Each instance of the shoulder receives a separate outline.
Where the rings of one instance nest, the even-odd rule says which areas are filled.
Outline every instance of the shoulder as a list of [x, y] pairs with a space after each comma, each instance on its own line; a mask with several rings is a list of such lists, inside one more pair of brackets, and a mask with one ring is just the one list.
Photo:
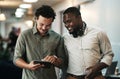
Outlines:
[[32, 35], [32, 28], [24, 30], [20, 33], [19, 38], [25, 38]]
[[88, 27], [88, 33], [98, 37], [99, 39], [103, 39], [108, 38], [107, 33], [105, 32], [106, 31], [99, 27]]
[[91, 32], [97, 34], [102, 34], [100, 33], [105, 34], [106, 33], [105, 30], [101, 29], [103, 28], [97, 27], [87, 27], [86, 31], [89, 32]]
[[98, 32], [103, 30], [99, 27], [91, 27], [87, 26], [87, 30], [92, 31], [98, 31]]
[[52, 36], [57, 37], [63, 37], [61, 35], [56, 32], [52, 30], [49, 30], [49, 34]]
[[30, 33], [32, 32], [32, 28], [30, 28], [25, 30], [21, 33], [25, 34]]
[[20, 34], [24, 35], [28, 35], [32, 33], [32, 31], [33, 33], [32, 28], [28, 29], [27, 29], [21, 32], [23, 33]]
[[64, 33], [63, 35], [63, 39], [64, 38], [71, 36], [67, 33]]
[[52, 30], [49, 30], [49, 38], [55, 42], [56, 42], [62, 41], [63, 43], [63, 39], [62, 35], [61, 35], [56, 32]]
[[68, 33], [64, 33], [63, 36], [64, 41], [66, 41], [74, 39], [72, 35]]

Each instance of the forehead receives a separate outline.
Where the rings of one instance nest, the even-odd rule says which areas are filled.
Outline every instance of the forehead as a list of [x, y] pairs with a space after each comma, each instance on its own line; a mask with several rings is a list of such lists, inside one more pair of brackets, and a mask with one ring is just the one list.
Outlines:
[[65, 19], [71, 19], [75, 18], [75, 15], [71, 13], [67, 13], [63, 15], [63, 19], [67, 20]]
[[53, 18], [47, 18], [40, 15], [38, 18], [38, 20], [46, 20], [44, 21], [49, 20], [53, 20]]
[[43, 23], [49, 23], [53, 22], [53, 18], [48, 18], [41, 16], [39, 16], [37, 20], [40, 24], [40, 22]]

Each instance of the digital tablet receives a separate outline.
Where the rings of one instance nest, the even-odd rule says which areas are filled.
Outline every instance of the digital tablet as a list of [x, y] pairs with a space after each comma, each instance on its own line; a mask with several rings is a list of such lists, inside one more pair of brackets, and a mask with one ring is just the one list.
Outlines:
[[52, 64], [50, 62], [44, 61], [35, 60], [34, 63], [35, 64], [40, 64], [38, 63], [43, 64], [44, 64], [44, 67], [42, 68], [50, 68]]

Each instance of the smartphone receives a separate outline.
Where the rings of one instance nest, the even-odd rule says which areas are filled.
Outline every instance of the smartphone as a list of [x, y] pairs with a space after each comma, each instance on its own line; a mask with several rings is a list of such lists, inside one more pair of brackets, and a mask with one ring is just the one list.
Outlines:
[[42, 68], [50, 68], [52, 64], [50, 62], [44, 61], [36, 60], [35, 59], [34, 64], [44, 64], [44, 67]]

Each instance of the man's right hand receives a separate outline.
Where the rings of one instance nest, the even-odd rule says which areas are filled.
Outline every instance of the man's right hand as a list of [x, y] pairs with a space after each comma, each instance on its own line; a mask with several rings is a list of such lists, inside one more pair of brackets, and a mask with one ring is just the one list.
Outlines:
[[34, 64], [34, 61], [31, 61], [28, 65], [28, 69], [32, 70], [36, 70], [43, 67], [45, 66], [42, 64]]

